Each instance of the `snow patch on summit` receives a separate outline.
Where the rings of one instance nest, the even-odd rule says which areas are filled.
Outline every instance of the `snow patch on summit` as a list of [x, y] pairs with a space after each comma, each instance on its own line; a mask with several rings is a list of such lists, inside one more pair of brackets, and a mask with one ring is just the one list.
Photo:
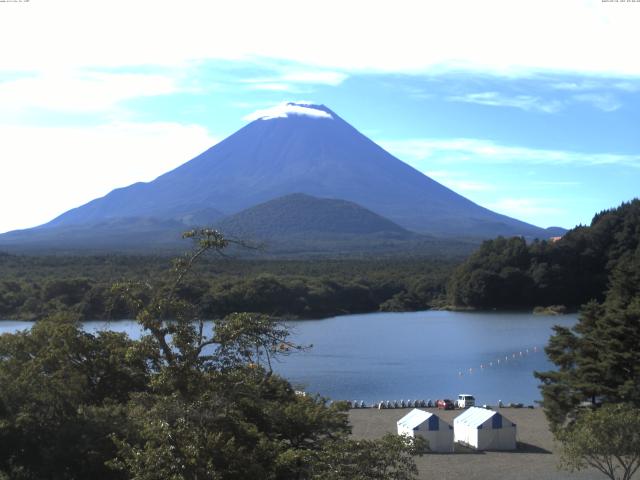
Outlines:
[[283, 103], [267, 109], [258, 110], [244, 117], [244, 120], [250, 121], [259, 120], [268, 120], [280, 118], [287, 118], [292, 115], [299, 116], [306, 116], [314, 118], [318, 118], [333, 119], [333, 116], [329, 113], [308, 102], [299, 102], [297, 103], [289, 102], [287, 103]]

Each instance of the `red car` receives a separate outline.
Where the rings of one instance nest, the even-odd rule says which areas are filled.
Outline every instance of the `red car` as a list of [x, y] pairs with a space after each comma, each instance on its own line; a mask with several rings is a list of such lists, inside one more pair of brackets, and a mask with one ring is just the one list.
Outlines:
[[454, 409], [454, 405], [452, 401], [449, 399], [441, 399], [436, 401], [436, 407], [439, 409], [451, 410]]

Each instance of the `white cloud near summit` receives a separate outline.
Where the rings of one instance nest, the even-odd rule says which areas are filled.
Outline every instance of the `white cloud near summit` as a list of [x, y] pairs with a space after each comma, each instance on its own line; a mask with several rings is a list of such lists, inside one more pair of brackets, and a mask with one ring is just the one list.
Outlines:
[[260, 119], [263, 120], [267, 120], [279, 118], [286, 118], [290, 116], [306, 116], [314, 118], [333, 119], [331, 115], [325, 111], [314, 108], [309, 103], [283, 103], [276, 106], [265, 109], [258, 110], [244, 117], [244, 120], [251, 121]]

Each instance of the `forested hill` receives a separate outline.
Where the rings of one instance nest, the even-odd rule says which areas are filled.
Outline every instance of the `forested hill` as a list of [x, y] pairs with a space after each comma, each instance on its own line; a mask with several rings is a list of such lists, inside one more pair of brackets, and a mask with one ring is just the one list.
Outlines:
[[288, 195], [254, 206], [222, 220], [218, 225], [220, 231], [243, 238], [257, 236], [262, 239], [266, 238], [314, 235], [330, 236], [335, 235], [368, 235], [382, 232], [397, 237], [412, 237], [410, 232], [387, 219], [355, 203], [337, 199], [317, 198], [309, 195], [297, 193]]
[[562, 305], [575, 308], [592, 299], [602, 301], [609, 282], [609, 276], [618, 264], [624, 262], [639, 248], [640, 234], [640, 200], [635, 199], [614, 209], [604, 211], [594, 216], [590, 226], [580, 226], [571, 230], [557, 242], [538, 241], [528, 244], [521, 238], [499, 238], [484, 242], [474, 254], [454, 272], [448, 287], [448, 301], [457, 306], [479, 308], [527, 308], [537, 306]]

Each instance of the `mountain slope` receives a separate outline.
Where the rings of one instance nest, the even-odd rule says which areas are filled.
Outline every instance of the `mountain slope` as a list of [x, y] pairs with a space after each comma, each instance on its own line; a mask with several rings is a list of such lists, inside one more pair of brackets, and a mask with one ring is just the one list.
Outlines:
[[109, 219], [127, 217], [152, 217], [164, 220], [186, 217], [193, 212], [211, 208], [229, 215], [271, 199], [298, 192], [319, 197], [341, 199], [354, 202], [410, 230], [439, 236], [492, 237], [499, 235], [549, 236], [544, 230], [483, 208], [434, 181], [391, 155], [324, 106], [300, 104], [289, 104], [283, 115], [267, 115], [250, 123], [226, 139], [192, 160], [148, 183], [138, 183], [112, 192], [83, 206], [65, 213], [43, 227], [48, 228], [72, 225], [90, 225]]

